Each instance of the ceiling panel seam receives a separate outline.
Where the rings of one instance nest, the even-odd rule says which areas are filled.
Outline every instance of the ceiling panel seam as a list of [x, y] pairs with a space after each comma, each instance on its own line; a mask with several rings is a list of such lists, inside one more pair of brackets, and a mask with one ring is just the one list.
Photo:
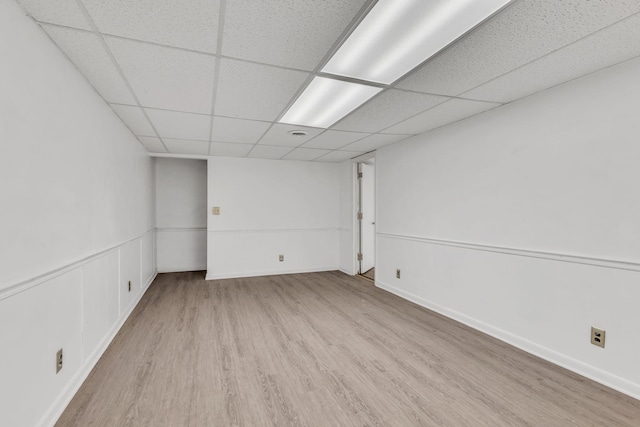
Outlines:
[[[480, 84], [465, 90], [456, 95], [456, 98], [479, 87], [494, 81], [513, 72], [521, 69], [562, 50], [596, 35], [606, 30], [627, 20], [640, 16], [640, 12], [637, 12], [603, 27], [595, 31], [585, 35], [571, 42], [561, 46], [551, 51], [537, 57], [521, 65], [511, 69], [508, 71], [483, 82]], [[561, 82], [560, 84], [566, 83], [575, 80], [591, 73], [587, 73], [587, 74], [579, 76], [569, 80]], [[613, 64], [603, 69], [606, 69], [617, 64]], [[483, 101], [486, 102], [501, 102], [499, 101]], [[546, 90], [558, 85], [555, 85], [543, 90]], [[518, 99], [526, 98], [531, 95], [526, 96]], [[599, 69], [593, 72], [601, 71]], [[505, 104], [507, 103], [503, 102], [501, 103]]]
[[126, 77], [115, 57], [109, 48], [103, 36], [99, 31], [95, 23], [83, 4], [81, 0], [76, 0], [77, 5], [88, 21], [94, 32], [98, 37], [99, 41], [114, 65], [114, 66], [126, 85], [137, 104], [137, 107], [140, 108], [145, 117], [166, 151], [170, 152], [160, 136], [155, 126], [148, 116], [144, 108], [141, 107], [140, 102], [135, 92]]
[[226, 9], [226, 0], [220, 0], [218, 31], [216, 51], [216, 61], [212, 95], [209, 134], [209, 144], [207, 152], [210, 156], [211, 154], [213, 135], [213, 130], [215, 111], [217, 92], [221, 63], [220, 54], [222, 50], [222, 46], [224, 34], [224, 29]]
[[[335, 53], [353, 31], [364, 18], [370, 10], [374, 7], [378, 0], [367, 0], [358, 12], [329, 49], [321, 59], [314, 69], [289, 102], [276, 118], [275, 122], [278, 122], [309, 85], [328, 61]], [[372, 97], [369, 101], [384, 92], [386, 90], [381, 90], [376, 96]], [[281, 159], [287, 155], [298, 147], [294, 147], [290, 152], [281, 157]], [[320, 134], [326, 132], [329, 128], [323, 130]]]

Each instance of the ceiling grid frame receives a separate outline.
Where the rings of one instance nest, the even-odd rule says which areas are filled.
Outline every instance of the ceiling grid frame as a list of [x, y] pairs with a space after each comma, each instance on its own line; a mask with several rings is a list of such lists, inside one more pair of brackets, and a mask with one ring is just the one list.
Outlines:
[[103, 34], [100, 33], [95, 23], [83, 4], [81, 0], [75, 0], [78, 7], [89, 23], [94, 32], [97, 36], [103, 48], [111, 60], [127, 87], [130, 91], [134, 100], [137, 102], [138, 106], [148, 121], [156, 136], [160, 141], [168, 154], [169, 151], [166, 145], [160, 136], [155, 126], [148, 116], [144, 108], [140, 104], [139, 99], [123, 72], [119, 64], [105, 41]]
[[[640, 12], [637, 12], [622, 19], [611, 23], [607, 26], [603, 27], [596, 31], [588, 34], [556, 49], [534, 59], [528, 62], [510, 70], [500, 75], [494, 77], [470, 89], [460, 93], [459, 96], [460, 96], [473, 91], [480, 87], [493, 82], [507, 75], [516, 71], [521, 70], [534, 63], [561, 51], [567, 48], [575, 45], [597, 35], [609, 30], [613, 27], [640, 16]], [[563, 81], [558, 84], [564, 84], [583, 77], [598, 71], [617, 65], [620, 63], [615, 63], [604, 68], [585, 74], [579, 76], [572, 79]], [[542, 90], [545, 91], [558, 85], [554, 85]], [[509, 101], [502, 104], [506, 104], [515, 101]], [[486, 102], [497, 102], [495, 101], [483, 101]], [[518, 99], [523, 99], [530, 95]], [[532, 95], [540, 92], [534, 92]], [[462, 99], [471, 99], [462, 97]]]
[[[337, 37], [331, 48], [327, 51], [325, 55], [311, 72], [298, 68], [293, 67], [289, 65], [296, 65], [295, 62], [289, 61], [284, 61], [284, 65], [276, 63], [265, 63], [250, 59], [251, 55], [246, 58], [242, 58], [233, 56], [233, 52], [225, 52], [229, 54], [223, 54], [222, 52], [224, 32], [226, 28], [226, 22], [228, 2], [238, 0], [220, 0], [219, 7], [220, 7], [218, 19], [217, 37], [216, 44], [217, 44], [215, 53], [202, 51], [179, 46], [174, 46], [174, 40], [166, 39], [168, 44], [158, 43], [150, 40], [163, 40], [162, 38], [152, 37], [143, 37], [150, 39], [148, 40], [141, 40], [117, 34], [101, 33], [97, 26], [96, 22], [93, 17], [89, 12], [82, 0], [75, 0], [63, 8], [61, 13], [53, 13], [48, 5], [40, 7], [37, 4], [39, 0], [29, 1], [29, 5], [35, 11], [33, 16], [27, 9], [26, 13], [33, 20], [42, 27], [46, 34], [47, 33], [45, 29], [43, 24], [75, 31], [84, 32], [88, 34], [92, 34], [98, 37], [98, 41], [112, 64], [115, 68], [117, 74], [135, 102], [135, 105], [115, 102], [108, 103], [105, 97], [99, 92], [95, 83], [87, 78], [94, 89], [102, 99], [110, 105], [119, 105], [141, 109], [145, 120], [147, 121], [155, 136], [145, 135], [143, 136], [150, 138], [157, 138], [157, 140], [168, 153], [169, 151], [167, 145], [161, 136], [155, 124], [152, 122], [150, 117], [146, 110], [147, 108], [176, 113], [196, 114], [209, 117], [210, 123], [208, 134], [208, 155], [212, 155], [213, 150], [212, 147], [214, 143], [238, 144], [242, 144], [245, 146], [251, 146], [250, 150], [243, 157], [249, 157], [252, 152], [260, 145], [273, 147], [288, 148], [288, 151], [279, 158], [284, 159], [299, 149], [312, 150], [329, 150], [329, 153], [321, 154], [318, 158], [312, 160], [320, 160], [324, 157], [330, 157], [331, 152], [345, 152], [350, 151], [349, 146], [358, 142], [377, 135], [381, 135], [383, 137], [391, 132], [394, 133], [398, 133], [398, 131], [394, 132], [394, 128], [405, 131], [416, 130], [420, 127], [406, 124], [403, 130], [401, 125], [406, 122], [410, 122], [413, 118], [414, 123], [418, 123], [415, 118], [425, 115], [425, 117], [432, 117], [428, 112], [432, 111], [437, 121], [447, 114], [436, 111], [440, 108], [446, 109], [442, 106], [454, 100], [467, 101], [496, 104], [494, 108], [498, 108], [502, 105], [504, 105], [526, 97], [538, 92], [543, 91], [560, 84], [580, 78], [584, 76], [615, 65], [621, 62], [624, 62], [631, 59], [636, 56], [626, 57], [626, 60], [620, 55], [609, 55], [608, 57], [611, 61], [615, 61], [617, 57], [620, 57], [617, 62], [607, 63], [595, 61], [592, 61], [592, 69], [586, 71], [579, 71], [574, 74], [576, 74], [573, 78], [571, 73], [567, 73], [563, 74], [567, 79], [557, 82], [550, 86], [541, 87], [546, 82], [542, 82], [540, 86], [536, 91], [522, 95], [514, 99], [495, 99], [498, 97], [491, 99], [484, 99], [492, 97], [488, 96], [483, 96], [492, 93], [486, 90], [478, 92], [478, 96], [474, 96], [473, 91], [485, 85], [495, 82], [497, 83], [490, 88], [494, 89], [496, 88], [500, 89], [502, 83], [498, 83], [506, 76], [512, 73], [515, 73], [521, 70], [526, 70], [533, 66], [536, 62], [548, 57], [552, 57], [554, 55], [562, 55], [563, 51], [568, 48], [576, 45], [600, 34], [605, 34], [603, 37], [605, 41], [613, 43], [617, 40], [621, 40], [620, 38], [616, 39], [607, 40], [607, 35], [611, 29], [620, 24], [636, 17], [640, 16], [640, 12], [635, 4], [619, 4], [615, 3], [610, 0], [595, 0], [595, 5], [583, 6], [576, 10], [575, 14], [566, 14], [559, 18], [560, 15], [548, 15], [554, 17], [555, 21], [555, 25], [560, 25], [564, 22], [570, 23], [572, 21], [566, 21], [572, 19], [579, 19], [583, 17], [587, 18], [586, 24], [581, 27], [575, 27], [569, 35], [569, 36], [574, 35], [579, 37], [577, 38], [569, 37], [559, 38], [558, 42], [562, 41], [563, 43], [549, 44], [549, 47], [554, 47], [553, 49], [541, 55], [533, 57], [526, 62], [520, 63], [516, 66], [509, 69], [498, 74], [491, 75], [490, 78], [484, 80], [480, 83], [454, 94], [452, 90], [451, 92], [444, 91], [440, 93], [436, 90], [431, 90], [423, 91], [408, 87], [401, 87], [400, 83], [409, 76], [417, 72], [423, 67], [445, 55], [451, 55], [452, 49], [457, 43], [468, 37], [473, 37], [477, 29], [499, 18], [503, 12], [517, 4], [519, 6], [517, 10], [520, 15], [515, 15], [521, 19], [531, 19], [529, 18], [537, 19], [539, 23], [545, 16], [540, 13], [546, 11], [551, 11], [550, 6], [552, 2], [549, 0], [514, 0], [508, 3], [503, 7], [491, 15], [463, 34], [457, 39], [452, 42], [432, 56], [404, 75], [400, 77], [395, 81], [387, 85], [381, 85], [383, 90], [366, 102], [338, 121], [338, 122], [327, 128], [322, 128], [318, 134], [308, 139], [297, 145], [293, 146], [289, 143], [285, 143], [276, 145], [271, 145], [275, 141], [272, 139], [270, 144], [264, 144], [265, 140], [265, 137], [275, 125], [279, 123], [278, 121], [288, 109], [295, 101], [309, 84], [315, 76], [324, 76], [325, 74], [321, 70], [328, 60], [340, 47], [358, 25], [366, 16], [367, 12], [373, 8], [377, 4], [377, 0], [365, 0], [361, 7], [359, 3], [360, 10], [352, 17], [349, 25], [345, 27], [341, 34]], [[160, 47], [181, 50], [181, 51], [203, 55], [211, 56], [215, 58], [215, 70], [211, 100], [211, 109], [209, 113], [197, 113], [174, 110], [164, 108], [160, 108], [156, 105], [142, 105], [141, 101], [136, 92], [137, 88], [134, 87], [124, 73], [123, 69], [108, 45], [106, 37], [125, 40], [133, 42], [142, 43]], [[255, 118], [239, 116], [233, 116], [225, 114], [218, 116], [216, 115], [216, 111], [220, 112], [217, 108], [216, 101], [220, 88], [220, 69], [222, 66], [222, 60], [225, 59], [241, 62], [247, 64], [257, 65], [267, 67], [284, 70], [307, 73], [307, 76], [304, 82], [293, 95], [289, 102], [274, 120], [256, 120]], [[410, 94], [410, 93], [426, 95], [439, 96], [447, 99], [443, 103], [433, 106], [428, 106], [425, 110], [417, 112], [412, 112], [412, 114], [383, 128], [379, 129], [374, 132], [362, 132], [361, 130], [354, 128], [344, 128], [336, 129], [336, 125], [347, 118], [367, 108], [370, 103], [377, 98], [388, 92], [391, 89], [403, 93]], [[245, 142], [233, 141], [226, 142], [222, 141], [214, 141], [213, 136], [214, 132], [213, 128], [214, 124], [213, 122], [215, 117], [220, 117], [232, 119], [239, 119], [252, 121], [260, 123], [268, 124], [268, 126], [261, 136], [251, 144]], [[364, 136], [345, 145], [339, 145], [337, 142], [330, 145], [332, 147], [323, 148], [319, 145], [313, 146], [305, 146], [311, 143], [314, 139], [319, 138], [329, 131], [360, 133], [368, 133], [368, 135]], [[598, 12], [598, 7], [616, 8], [614, 12], [607, 12], [606, 17], [602, 18], [596, 15]], [[456, 123], [457, 121], [464, 120], [469, 117], [463, 117], [461, 118], [452, 120], [438, 125], [438, 126], [427, 129], [427, 133], [442, 126], [446, 126], [452, 123]], [[496, 24], [491, 31], [493, 31], [492, 35], [495, 36], [500, 37], [500, 33], [494, 31], [496, 28], [501, 29], [500, 25]], [[75, 16], [79, 17], [75, 22], [64, 17], [63, 13], [68, 13], [70, 17]], [[157, 24], [159, 22], [165, 22], [163, 21], [154, 21], [150, 27], [155, 31], [159, 31]], [[627, 55], [635, 55], [635, 49], [630, 48], [623, 53]], [[344, 78], [327, 74], [328, 77], [340, 80], [349, 81], [349, 78]], [[539, 12], [530, 8], [529, 5], [542, 5]], [[69, 55], [65, 54], [75, 67], [77, 69], [82, 73], [81, 68], [75, 64]], [[80, 15], [82, 15], [89, 25], [86, 25], [78, 20]], [[175, 40], [183, 40], [181, 33], [176, 33], [172, 33], [177, 37]], [[289, 10], [287, 13], [294, 13], [290, 16], [295, 18], [295, 8]], [[75, 4], [78, 9], [80, 14], [73, 10], [71, 4]], [[356, 144], [356, 146], [362, 149], [368, 145], [366, 144]], [[415, 134], [411, 134], [403, 134], [403, 139], [408, 138]], [[327, 33], [325, 32], [319, 32], [326, 41]], [[187, 31], [189, 27], [183, 25], [180, 31]], [[434, 89], [438, 87], [437, 85], [430, 85], [432, 86], [425, 85], [424, 88], [430, 87]], [[123, 119], [122, 119], [126, 126], [131, 130], [131, 126]], [[546, 63], [554, 64], [554, 59], [549, 59]], [[123, 3], [122, 13], [126, 13], [126, 8]], [[308, 8], [302, 10], [316, 10], [311, 6]], [[402, 102], [403, 97], [398, 97], [397, 102]], [[142, 34], [149, 34], [148, 29], [144, 30]], [[362, 113], [365, 120], [369, 113]], [[125, 31], [124, 33], [130, 35], [135, 33]], [[553, 34], [549, 34], [549, 40], [553, 39]], [[113, 19], [117, 18], [118, 14], [112, 15]], [[359, 79], [351, 79], [352, 81], [357, 83]], [[513, 17], [516, 12], [516, 11], [508, 15]], [[617, 36], [620, 37], [621, 31], [617, 31]], [[539, 33], [539, 28], [543, 28], [540, 23], [537, 30]], [[193, 17], [193, 10], [198, 10], [193, 8], [190, 13]], [[146, 145], [138, 138], [141, 144], [146, 147]], [[55, 41], [48, 33], [48, 37], [55, 42]], [[472, 115], [485, 113], [481, 111]], [[101, 78], [102, 76], [98, 75], [92, 77]], [[186, 141], [190, 138], [179, 138]], [[565, 44], [564, 42], [569, 40], [569, 39], [573, 40]], [[518, 81], [513, 79], [518, 77], [513, 77], [510, 81]], [[305, 151], [306, 155], [312, 152], [310, 151]], [[48, 22], [51, 21], [55, 21], [59, 18], [59, 22]], [[144, 135], [138, 135], [134, 133], [137, 137], [141, 137]], [[564, 65], [568, 64], [568, 61], [564, 61]], [[522, 74], [526, 76], [527, 72], [525, 71]], [[60, 22], [67, 23], [68, 25], [61, 24]], [[260, 71], [259, 69], [255, 69], [256, 73]], [[47, 0], [42, 0], [43, 5]], [[274, 34], [281, 34], [283, 33], [274, 32]], [[637, 56], [640, 56], [640, 51], [638, 51]], [[306, 2], [312, 0], [300, 0]], [[21, 5], [24, 11], [25, 7], [26, 6]], [[277, 39], [271, 41], [277, 43]], [[254, 55], [254, 59], [260, 57]], [[500, 71], [500, 69], [496, 67], [496, 71]], [[451, 116], [455, 119], [455, 113]], [[202, 21], [198, 19], [197, 22], [201, 23]], [[263, 36], [269, 37], [268, 33]], [[583, 64], [577, 63], [578, 67]], [[70, 26], [72, 25], [78, 25], [78, 27]], [[509, 34], [505, 34], [502, 36], [509, 36]], [[47, 11], [52, 12], [47, 15]], [[471, 79], [469, 83], [474, 83]], [[211, 86], [207, 85], [207, 90]], [[371, 146], [376, 145], [372, 142]], [[612, 48], [615, 46], [611, 43]], [[335, 10], [339, 10], [338, 6]], [[38, 15], [38, 19], [34, 17]], [[522, 57], [522, 59], [526, 59], [526, 57]], [[528, 74], [532, 74], [530, 70]], [[367, 84], [372, 85], [368, 81]], [[333, 2], [334, 6], [337, 3]], [[322, 16], [325, 16], [324, 11]], [[256, 19], [255, 14], [253, 19]], [[111, 26], [112, 30], [115, 27]], [[515, 62], [510, 62], [515, 65]], [[527, 13], [522, 14], [523, 11]], [[64, 19], [60, 18], [61, 15]], [[557, 28], [561, 31], [560, 27]], [[22, 0], [16, 0], [19, 2]], [[35, 4], [37, 6], [31, 6]], [[282, 55], [280, 58], [284, 58]], [[491, 109], [485, 110], [490, 111]], [[299, 46], [295, 48], [298, 49]], [[600, 68], [595, 68], [596, 66]], [[463, 105], [464, 103], [459, 104]]]
[[[374, 7], [378, 0], [367, 0], [360, 10], [355, 16], [339, 37], [325, 54], [305, 81], [294, 95], [288, 104], [284, 108], [276, 118], [265, 134], [272, 128], [275, 123], [279, 123], [280, 120], [293, 104], [309, 85], [313, 79], [337, 50], [352, 31], [364, 18], [368, 12], [370, 10]], [[284, 156], [288, 155], [290, 152], [295, 150], [295, 148]], [[253, 149], [252, 149], [247, 155], [248, 157]], [[260, 139], [256, 144], [260, 143]]]
[[219, 81], [221, 62], [219, 55], [221, 54], [224, 34], [224, 29], [226, 6], [227, 0], [220, 0], [219, 11], [219, 17], [217, 42], [216, 51], [216, 60], [211, 107], [209, 137], [209, 146], [207, 153], [211, 156], [212, 143], [212, 139], [216, 102], [217, 92]]

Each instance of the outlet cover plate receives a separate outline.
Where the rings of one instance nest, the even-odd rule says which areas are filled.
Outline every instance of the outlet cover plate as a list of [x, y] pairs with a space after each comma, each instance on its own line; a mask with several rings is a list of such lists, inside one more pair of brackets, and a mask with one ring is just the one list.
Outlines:
[[60, 372], [61, 369], [62, 371], [63, 365], [63, 350], [62, 348], [56, 352], [56, 374]]
[[605, 346], [605, 339], [606, 331], [602, 329], [594, 327], [591, 327], [591, 344], [604, 348]]

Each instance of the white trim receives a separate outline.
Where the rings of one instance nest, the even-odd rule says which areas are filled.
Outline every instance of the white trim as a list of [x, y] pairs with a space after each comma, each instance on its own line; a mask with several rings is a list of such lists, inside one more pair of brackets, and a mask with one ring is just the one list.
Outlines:
[[[164, 158], [171, 158], [186, 159], [203, 160], [207, 160], [213, 156], [203, 155], [197, 155], [179, 154], [163, 153], [159, 153], [149, 152], [149, 157]], [[201, 142], [206, 142], [205, 140]]]
[[169, 273], [173, 273], [192, 272], [205, 271], [207, 270], [206, 266], [200, 267], [195, 267], [191, 265], [190, 266], [178, 267], [171, 268], [167, 269], [161, 269], [156, 272], [160, 274]]
[[[351, 159], [349, 160], [354, 163], [359, 163], [372, 158], [375, 158], [376, 152], [376, 150], [372, 150], [372, 151], [362, 154]], [[407, 138], [412, 136], [414, 135], [407, 135]]]
[[340, 231], [340, 228], [336, 227], [331, 227], [329, 228], [309, 228], [287, 229], [281, 229], [277, 228], [269, 229], [243, 229], [221, 230], [208, 230], [208, 233], [216, 234], [251, 233], [268, 233], [291, 232], [319, 232], [336, 231]]
[[[357, 259], [357, 255], [359, 251], [359, 228], [357, 216], [359, 208], [359, 185], [357, 176], [358, 170], [358, 161], [352, 162], [351, 173], [352, 199], [351, 208], [351, 231], [352, 229], [351, 238], [352, 242], [351, 249], [351, 266], [353, 274], [351, 275], [357, 275], [359, 270], [359, 264]], [[367, 159], [371, 157], [372, 153], [368, 153], [363, 156], [368, 156]], [[362, 156], [358, 156], [355, 160], [360, 159]]]
[[83, 365], [67, 384], [58, 396], [36, 425], [38, 427], [43, 427], [54, 426], [68, 405], [89, 375], [99, 360], [129, 317], [144, 295], [146, 291], [157, 275], [156, 273], [151, 276], [143, 290], [130, 306], [127, 311], [110, 330], [94, 352], [87, 359], [83, 361]]
[[0, 301], [8, 298], [25, 291], [64, 274], [100, 257], [108, 253], [117, 249], [121, 246], [139, 239], [156, 230], [154, 227], [137, 236], [125, 241], [109, 247], [93, 254], [64, 265], [54, 270], [50, 270], [43, 274], [13, 284], [0, 289]]
[[199, 232], [197, 231], [207, 232], [207, 228], [205, 227], [169, 227], [165, 228], [157, 228], [157, 232]]
[[640, 399], [640, 384], [637, 384], [588, 364], [526, 339], [461, 313], [415, 295], [395, 287], [376, 280], [375, 285], [380, 288], [428, 309], [452, 319], [516, 347], [529, 353], [595, 381], [637, 399]]
[[482, 251], [507, 254], [516, 256], [520, 256], [581, 264], [617, 269], [621, 270], [640, 271], [640, 263], [628, 261], [591, 257], [555, 252], [547, 252], [481, 244], [441, 239], [385, 233], [377, 233], [377, 236], [395, 239], [413, 241], [436, 245], [456, 247]]
[[269, 270], [250, 272], [243, 272], [219, 274], [210, 274], [207, 270], [205, 281], [235, 278], [255, 277], [262, 276], [282, 275], [291, 274], [297, 274], [317, 272], [334, 271], [339, 269], [335, 266], [330, 267], [307, 269], [278, 270], [278, 271]]
[[353, 273], [346, 270], [342, 268], [338, 268], [338, 272], [339, 271], [347, 275], [351, 276], [355, 276], [355, 274], [353, 274]]

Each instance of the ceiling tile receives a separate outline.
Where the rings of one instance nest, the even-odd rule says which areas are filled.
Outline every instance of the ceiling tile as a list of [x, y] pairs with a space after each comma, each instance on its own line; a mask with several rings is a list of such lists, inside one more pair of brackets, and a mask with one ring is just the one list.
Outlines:
[[[308, 141], [322, 132], [322, 129], [301, 126], [276, 123], [271, 128], [263, 137], [259, 142], [260, 144], [278, 146], [298, 147]], [[297, 130], [301, 130], [308, 134], [304, 136], [295, 136], [288, 133], [288, 132]]]
[[244, 143], [256, 143], [269, 127], [272, 123], [257, 121], [214, 116], [212, 126], [212, 141]]
[[445, 97], [416, 93], [390, 89], [377, 96], [367, 103], [339, 122], [332, 129], [366, 132], [374, 133], [384, 129], [427, 109], [439, 104], [449, 99]]
[[339, 163], [353, 158], [363, 154], [362, 152], [340, 151], [333, 151], [329, 153], [315, 160], [315, 161]]
[[156, 134], [143, 112], [141, 108], [137, 107], [121, 105], [111, 104], [111, 107], [135, 135], [140, 136], [152, 136]]
[[464, 96], [472, 98], [498, 100], [504, 102], [509, 102], [548, 88], [635, 57], [640, 55], [640, 15], [634, 15], [572, 44], [495, 79], [465, 93]]
[[260, 145], [256, 145], [251, 151], [247, 157], [253, 158], [274, 159], [280, 159], [285, 155], [293, 149], [290, 147], [276, 146]]
[[159, 138], [155, 137], [145, 137], [143, 136], [138, 138], [145, 147], [146, 147], [148, 151], [152, 152], [161, 153], [166, 153], [167, 151]]
[[91, 26], [82, 11], [78, 6], [75, 0], [19, 0], [19, 2], [30, 15], [37, 21], [51, 23], [64, 26], [89, 30], [92, 30]]
[[577, 0], [560, 1], [552, 0], [525, 0], [514, 2], [493, 18], [470, 34], [428, 62], [424, 66], [401, 82], [397, 86], [403, 88], [437, 94], [458, 95], [492, 79], [564, 46], [630, 15], [640, 11], [640, 1], [598, 0], [587, 1]]
[[102, 96], [108, 102], [134, 104], [135, 100], [100, 41], [96, 34], [78, 30], [43, 24], [43, 28], [80, 71]]
[[210, 128], [210, 116], [205, 115], [185, 113], [150, 109], [144, 109], [152, 122], [160, 137], [165, 138], [170, 138], [194, 140], [208, 141]]
[[460, 99], [453, 99], [448, 101], [385, 130], [391, 132], [398, 134], [419, 134], [427, 131], [474, 115], [494, 108], [502, 104]]
[[212, 142], [210, 145], [210, 150], [209, 154], [216, 156], [241, 157], [245, 157], [254, 145], [252, 144], [229, 143], [219, 142]]
[[213, 88], [216, 58], [206, 54], [197, 53], [110, 37], [105, 37], [108, 45], [115, 57], [141, 104], [146, 107], [159, 108], [191, 112], [210, 113], [213, 94]]
[[217, 42], [220, 0], [108, 0], [82, 0], [100, 32], [134, 39], [206, 52], [215, 53]]
[[223, 116], [270, 121], [274, 121], [286, 107], [308, 77], [307, 73], [245, 62], [226, 59], [222, 59], [216, 99], [215, 114]]
[[313, 70], [347, 27], [365, 2], [365, 0], [322, 0], [297, 0], [293, 2], [271, 1], [232, 1], [227, 3], [224, 30], [224, 42], [222, 51], [224, 55], [287, 67], [309, 70]]
[[341, 148], [341, 150], [352, 151], [366, 152], [374, 150], [379, 148], [410, 137], [410, 135], [381, 134], [380, 134], [375, 134]]
[[284, 157], [283, 156], [283, 160], [292, 160], [307, 161], [311, 161], [328, 153], [332, 150], [316, 149], [296, 148]]
[[209, 149], [209, 142], [203, 141], [182, 140], [180, 139], [163, 138], [164, 143], [168, 149], [170, 153], [175, 154], [185, 154], [204, 155], [208, 155]]
[[358, 140], [370, 135], [369, 133], [349, 132], [330, 130], [328, 130], [304, 144], [304, 148], [313, 148], [336, 149], [344, 146]]

